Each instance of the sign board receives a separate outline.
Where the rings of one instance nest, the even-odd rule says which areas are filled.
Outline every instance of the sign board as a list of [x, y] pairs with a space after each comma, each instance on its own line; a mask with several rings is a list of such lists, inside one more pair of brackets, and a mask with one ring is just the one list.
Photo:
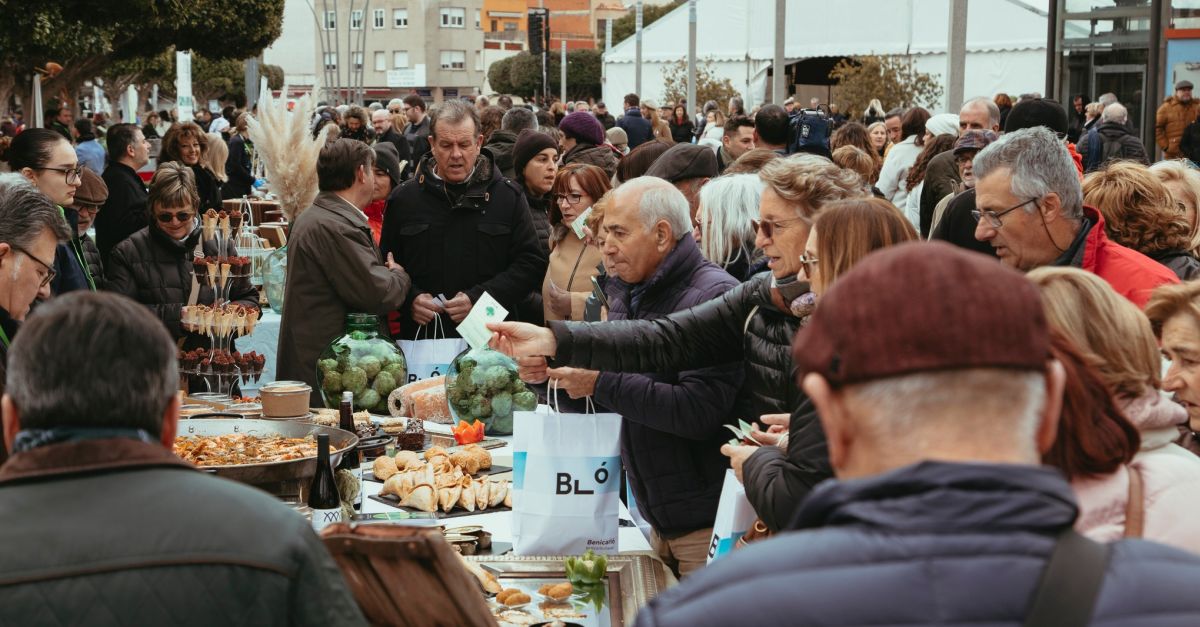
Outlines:
[[176, 73], [177, 115], [179, 120], [192, 120], [194, 116], [194, 102], [192, 94], [191, 59], [190, 51], [176, 51]]
[[403, 88], [422, 87], [426, 85], [426, 68], [425, 64], [417, 64], [413, 68], [388, 70], [386, 73], [386, 86], [390, 88]]

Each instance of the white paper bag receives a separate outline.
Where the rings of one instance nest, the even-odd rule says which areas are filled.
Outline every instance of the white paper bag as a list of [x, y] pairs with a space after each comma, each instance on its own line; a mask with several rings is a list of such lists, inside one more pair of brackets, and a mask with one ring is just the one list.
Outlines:
[[736, 543], [749, 529], [758, 516], [746, 497], [743, 484], [738, 481], [732, 469], [728, 469], [726, 473], [714, 525], [707, 562], [711, 563], [716, 558], [732, 551]]
[[[436, 316], [430, 324], [422, 326], [418, 331], [414, 340], [400, 340], [396, 343], [405, 354], [408, 370], [408, 380], [402, 383], [409, 383], [446, 374], [450, 364], [457, 356], [467, 348], [465, 340], [458, 338], [445, 339], [440, 316]], [[422, 337], [430, 326], [429, 340]]]
[[622, 418], [616, 414], [566, 414], [538, 412], [515, 412], [513, 448], [513, 531], [514, 553], [521, 555], [577, 555], [591, 549], [597, 553], [614, 554], [618, 552], [620, 464], [619, 439]]

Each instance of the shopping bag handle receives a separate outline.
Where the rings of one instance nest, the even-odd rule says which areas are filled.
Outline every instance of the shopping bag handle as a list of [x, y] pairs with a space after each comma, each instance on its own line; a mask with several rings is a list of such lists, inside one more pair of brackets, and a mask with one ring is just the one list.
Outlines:
[[[547, 404], [547, 408], [552, 407], [555, 414], [560, 414], [558, 399], [558, 387], [557, 380], [552, 377], [549, 381]], [[597, 413], [592, 396], [588, 395], [585, 399], [585, 415], [593, 415]]]
[[[420, 325], [414, 337], [414, 341], [418, 341], [423, 339], [445, 339], [445, 333], [442, 324], [440, 314], [435, 314], [433, 321], [424, 325]], [[428, 338], [422, 337], [426, 330], [431, 324], [434, 328], [429, 334]]]

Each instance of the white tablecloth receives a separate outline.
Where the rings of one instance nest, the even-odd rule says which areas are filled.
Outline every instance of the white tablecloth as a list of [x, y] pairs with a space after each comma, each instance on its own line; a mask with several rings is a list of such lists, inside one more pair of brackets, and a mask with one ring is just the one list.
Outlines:
[[281, 321], [281, 316], [268, 308], [264, 310], [263, 314], [250, 336], [238, 338], [236, 344], [238, 351], [244, 353], [252, 351], [265, 356], [265, 364], [259, 382], [241, 386], [244, 395], [256, 395], [246, 390], [253, 391], [265, 384], [276, 380], [275, 371]]
[[[493, 541], [512, 542], [512, 511], [505, 511], [469, 516], [456, 517], [446, 521], [449, 526], [460, 526], [479, 525], [492, 534]], [[619, 528], [618, 546], [619, 552], [647, 552], [653, 550], [641, 531], [635, 526], [623, 526]], [[364, 513], [398, 511], [393, 507], [366, 497], [377, 494], [382, 487], [381, 483], [370, 481], [363, 481], [364, 494], [363, 509]], [[509, 442], [505, 447], [490, 450], [495, 465], [512, 466], [513, 452], [511, 445], [511, 437], [499, 437]], [[620, 504], [620, 518], [628, 524], [632, 521], [630, 513], [624, 504]], [[511, 472], [491, 476], [502, 479], [506, 478], [511, 479]]]

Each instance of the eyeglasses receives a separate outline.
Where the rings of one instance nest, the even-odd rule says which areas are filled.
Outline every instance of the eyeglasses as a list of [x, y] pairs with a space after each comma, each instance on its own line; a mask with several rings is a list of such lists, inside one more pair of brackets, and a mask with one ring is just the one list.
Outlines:
[[572, 206], [578, 205], [581, 201], [583, 195], [571, 193], [573, 194], [559, 194], [555, 196], [555, 202], [560, 204], [564, 201], [568, 204]]
[[791, 223], [805, 221], [804, 217], [799, 217], [791, 219], [774, 221], [751, 221], [756, 232], [760, 233], [764, 238], [773, 238], [774, 231], [777, 229], [782, 230], [789, 228]]
[[76, 183], [80, 181], [83, 168], [80, 166], [73, 168], [57, 168], [49, 167], [37, 168], [41, 170], [61, 172], [65, 174], [65, 181], [68, 185]]
[[23, 254], [28, 258], [32, 259], [44, 268], [46, 272], [46, 274], [39, 285], [39, 289], [40, 289], [48, 285], [56, 276], [56, 272], [53, 267], [35, 256], [25, 249], [14, 244], [10, 244], [11, 248]]
[[186, 222], [193, 219], [194, 213], [189, 211], [179, 211], [181, 212], [169, 213], [156, 213], [156, 219], [161, 223], [166, 224], [170, 223], [173, 219], [181, 223]]
[[818, 258], [805, 253], [799, 257], [799, 262], [801, 263], [806, 276], [812, 277], [815, 269], [819, 262]]
[[83, 212], [94, 214], [98, 213], [100, 210], [100, 206], [96, 205], [89, 205], [77, 203], [73, 208], [78, 212], [82, 213]]
[[983, 211], [975, 210], [970, 213], [977, 223], [981, 218], [986, 217], [989, 224], [994, 228], [998, 229], [1003, 226], [1002, 217], [1007, 214], [1031, 202], [1035, 202], [1038, 198], [1031, 198], [1003, 211], [998, 213], [990, 211]]

